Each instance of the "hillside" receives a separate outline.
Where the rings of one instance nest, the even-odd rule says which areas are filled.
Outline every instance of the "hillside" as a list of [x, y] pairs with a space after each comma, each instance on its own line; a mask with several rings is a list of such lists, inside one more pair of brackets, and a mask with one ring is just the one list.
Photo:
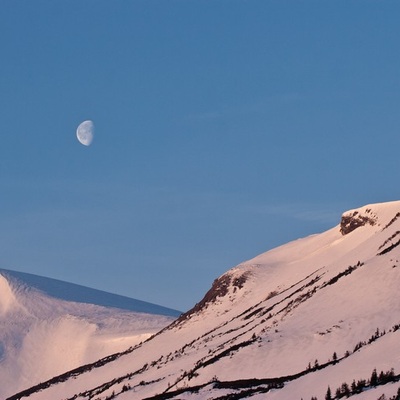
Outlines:
[[25, 273], [0, 269], [0, 399], [6, 396], [85, 363], [92, 362], [111, 353], [121, 351], [146, 339], [170, 323], [180, 314], [176, 311], [148, 303], [56, 280]]
[[[122, 352], [56, 377], [10, 398], [35, 400], [78, 399], [225, 399], [248, 398], [276, 400], [324, 399], [329, 385], [334, 398], [337, 388], [341, 388], [336, 398], [345, 396], [347, 385], [355, 400], [375, 400], [385, 393], [387, 399], [395, 396], [400, 386], [400, 359], [398, 345], [400, 338], [400, 303], [398, 293], [400, 285], [400, 201], [370, 205], [344, 213], [339, 225], [325, 232], [295, 241], [267, 252], [235, 267], [216, 280], [208, 293], [195, 307], [168, 327], [146, 341]], [[375, 368], [380, 376], [375, 380], [372, 373]]]

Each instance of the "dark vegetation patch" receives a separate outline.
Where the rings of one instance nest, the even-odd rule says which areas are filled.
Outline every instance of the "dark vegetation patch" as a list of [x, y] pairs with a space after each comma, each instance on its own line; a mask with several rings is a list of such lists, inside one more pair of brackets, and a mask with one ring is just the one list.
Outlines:
[[395, 216], [395, 217], [392, 218], [389, 222], [383, 229], [383, 230], [387, 228], [393, 224], [400, 216], [400, 212], [397, 212]]
[[[369, 379], [361, 379], [356, 382], [354, 378], [351, 384], [344, 382], [333, 392], [328, 385], [328, 388], [325, 396], [325, 400], [337, 400], [343, 398], [348, 398], [366, 391], [376, 387], [385, 385], [388, 383], [398, 382], [400, 379], [400, 375], [395, 375], [393, 368], [387, 372], [381, 371], [378, 375], [376, 368], [374, 368]], [[379, 398], [378, 400], [400, 400], [400, 387], [397, 393], [397, 395], [388, 399], [384, 396]], [[317, 400], [319, 399], [313, 396], [311, 400]]]
[[[177, 398], [184, 393], [197, 393], [202, 389], [210, 385], [215, 389], [228, 389], [236, 391], [219, 397], [214, 397], [215, 400], [223, 400], [238, 399], [250, 397], [256, 394], [266, 393], [272, 389], [278, 389], [283, 388], [285, 384], [306, 375], [323, 369], [336, 364], [340, 362], [351, 355], [351, 351], [347, 351], [342, 357], [338, 357], [335, 351], [332, 360], [320, 364], [316, 359], [312, 367], [310, 364], [306, 369], [295, 374], [272, 378], [261, 378], [243, 379], [231, 381], [221, 381], [216, 377], [210, 382], [204, 384], [182, 388], [149, 397], [143, 400], [160, 400], [173, 398]], [[331, 395], [330, 400], [339, 399], [343, 397], [348, 397], [361, 391], [391, 382], [396, 382], [400, 380], [400, 375], [395, 375], [393, 370], [377, 374], [375, 369], [368, 380], [353, 381], [352, 385], [342, 384], [338, 389], [335, 395]], [[381, 331], [377, 328], [375, 332], [361, 347], [366, 346], [374, 342], [386, 334], [385, 330]], [[387, 332], [394, 332], [400, 329], [400, 324], [396, 324]], [[359, 347], [352, 352], [360, 351]], [[400, 400], [400, 398], [395, 398], [392, 400]]]
[[364, 265], [365, 264], [359, 261], [358, 262], [355, 266], [349, 266], [345, 271], [341, 272], [335, 276], [333, 277], [327, 282], [322, 285], [322, 288], [327, 287], [325, 286], [331, 285], [335, 283], [341, 278], [345, 276], [349, 275], [353, 272], [360, 267]]
[[232, 346], [213, 357], [208, 359], [198, 366], [198, 368], [203, 368], [216, 362], [220, 360], [221, 358], [226, 357], [242, 348], [246, 347], [252, 344], [257, 340], [254, 336], [252, 339], [242, 342]]
[[383, 248], [387, 244], [393, 240], [394, 238], [400, 234], [400, 231], [397, 231], [387, 239], [385, 241], [378, 249], [379, 250]]
[[46, 382], [40, 383], [30, 388], [20, 392], [6, 399], [7, 400], [19, 400], [24, 397], [27, 397], [34, 393], [38, 392], [47, 388], [53, 385], [67, 381], [70, 378], [77, 376], [90, 371], [93, 369], [101, 367], [104, 365], [114, 361], [123, 356], [130, 353], [140, 346], [140, 344], [134, 347], [130, 347], [128, 350], [105, 357], [93, 363], [87, 364], [60, 375], [52, 378]]
[[265, 393], [272, 389], [279, 389], [284, 387], [285, 383], [295, 380], [303, 376], [321, 369], [333, 364], [335, 362], [331, 361], [324, 364], [318, 365], [310, 370], [308, 369], [292, 375], [282, 376], [283, 377], [256, 379], [258, 378], [236, 380], [234, 381], [221, 381], [215, 378], [210, 382], [200, 385], [178, 389], [149, 397], [143, 400], [160, 400], [173, 398], [183, 393], [197, 393], [204, 387], [211, 385], [216, 389], [228, 389], [235, 390], [240, 392], [225, 395], [216, 399], [235, 399], [244, 398], [257, 393]]
[[[267, 308], [261, 306], [262, 303], [277, 295], [277, 294], [271, 296], [271, 291], [265, 300], [250, 308], [239, 315], [239, 317], [243, 316], [243, 320], [247, 320], [256, 315], [261, 316], [267, 314], [273, 310], [276, 306], [284, 302], [298, 293], [302, 291], [307, 287], [314, 285], [318, 281], [320, 280], [322, 276], [316, 275], [316, 277], [312, 279], [279, 301]], [[306, 281], [313, 275], [317, 273], [320, 269], [314, 272], [298, 282], [292, 285], [287, 289], [278, 294], [281, 294], [289, 291], [297, 286], [301, 283]]]
[[400, 245], [400, 238], [397, 242], [393, 243], [389, 246], [380, 252], [376, 254], [378, 255], [383, 255], [389, 252], [395, 248], [399, 245]]

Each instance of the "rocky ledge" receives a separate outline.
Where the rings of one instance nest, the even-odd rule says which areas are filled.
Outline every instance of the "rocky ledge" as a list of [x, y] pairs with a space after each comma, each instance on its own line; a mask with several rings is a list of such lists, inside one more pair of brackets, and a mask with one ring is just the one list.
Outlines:
[[340, 231], [342, 235], [346, 235], [358, 228], [364, 226], [368, 224], [374, 226], [377, 220], [375, 215], [372, 213], [371, 209], [366, 209], [364, 213], [361, 214], [359, 211], [353, 211], [343, 214], [341, 220], [340, 227]]

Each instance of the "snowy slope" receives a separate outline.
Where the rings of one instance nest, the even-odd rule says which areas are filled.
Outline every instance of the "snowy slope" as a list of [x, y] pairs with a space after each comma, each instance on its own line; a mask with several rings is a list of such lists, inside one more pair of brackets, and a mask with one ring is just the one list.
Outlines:
[[52, 297], [68, 301], [100, 305], [106, 307], [113, 307], [138, 312], [176, 317], [180, 315], [179, 311], [128, 297], [114, 294], [99, 290], [50, 278], [40, 276], [32, 274], [2, 269], [0, 269], [0, 274], [6, 275], [11, 279], [15, 279]]
[[[360, 400], [376, 400], [383, 394], [388, 398], [396, 394], [400, 386], [400, 301], [399, 297], [400, 277], [400, 202], [370, 205], [345, 213], [339, 225], [326, 232], [292, 242], [263, 254], [237, 266], [218, 278], [202, 301], [171, 325], [145, 342], [120, 353], [62, 375], [10, 398], [14, 400], [19, 398], [40, 399], [157, 399], [228, 399], [249, 397], [269, 400], [324, 399], [329, 384], [334, 398], [336, 388], [344, 384], [359, 384], [359, 393], [354, 393], [353, 398]], [[385, 373], [376, 385], [369, 382], [373, 368]]]
[[21, 389], [39, 383], [65, 371], [96, 360], [109, 354], [123, 350], [146, 339], [170, 323], [178, 316], [179, 312], [155, 305], [56, 280], [18, 272], [0, 269], [0, 398], [4, 398]]

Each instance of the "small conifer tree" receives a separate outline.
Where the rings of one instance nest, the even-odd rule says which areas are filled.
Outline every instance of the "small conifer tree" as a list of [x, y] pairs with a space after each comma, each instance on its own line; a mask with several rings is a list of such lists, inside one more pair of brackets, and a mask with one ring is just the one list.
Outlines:
[[350, 391], [351, 389], [351, 394], [357, 394], [358, 390], [357, 392], [357, 386], [355, 380], [353, 380], [351, 384]]
[[325, 400], [332, 400], [332, 396], [330, 387], [328, 385], [328, 388], [325, 396]]
[[376, 368], [375, 368], [372, 373], [371, 375], [370, 382], [370, 386], [377, 386], [378, 382], [378, 377]]
[[351, 393], [350, 394], [350, 390], [348, 384], [345, 382], [344, 382], [341, 387], [341, 392], [343, 396], [349, 397]]

